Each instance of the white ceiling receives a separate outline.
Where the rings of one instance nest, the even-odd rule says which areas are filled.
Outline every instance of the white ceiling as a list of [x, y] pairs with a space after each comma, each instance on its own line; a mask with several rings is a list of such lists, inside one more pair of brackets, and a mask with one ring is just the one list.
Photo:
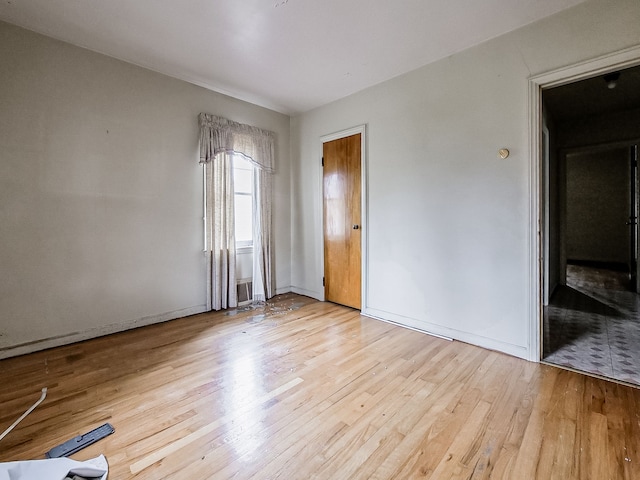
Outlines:
[[585, 1], [582, 0], [213, 0], [0, 0], [0, 19], [14, 24], [266, 107], [288, 114], [298, 114], [346, 96]]

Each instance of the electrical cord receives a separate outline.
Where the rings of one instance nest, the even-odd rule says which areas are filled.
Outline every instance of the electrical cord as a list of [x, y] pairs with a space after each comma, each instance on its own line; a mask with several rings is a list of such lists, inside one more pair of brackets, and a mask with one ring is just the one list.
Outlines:
[[9, 427], [0, 435], [0, 441], [9, 433], [28, 415], [45, 399], [47, 391], [46, 387], [42, 389], [41, 397], [22, 415]]

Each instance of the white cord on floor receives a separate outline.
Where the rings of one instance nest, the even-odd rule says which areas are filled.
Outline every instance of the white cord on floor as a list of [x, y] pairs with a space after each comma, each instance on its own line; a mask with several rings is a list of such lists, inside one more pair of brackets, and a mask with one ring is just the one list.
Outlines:
[[45, 386], [42, 390], [41, 397], [21, 416], [9, 427], [0, 435], [0, 441], [9, 433], [28, 415], [44, 400], [46, 396], [47, 389]]

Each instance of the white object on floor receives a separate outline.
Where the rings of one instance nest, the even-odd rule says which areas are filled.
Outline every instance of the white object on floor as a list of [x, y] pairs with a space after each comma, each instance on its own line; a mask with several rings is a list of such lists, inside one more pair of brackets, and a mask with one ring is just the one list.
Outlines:
[[0, 441], [11, 431], [28, 415], [45, 399], [47, 391], [46, 387], [42, 389], [41, 397], [21, 416], [9, 427], [0, 435]]
[[106, 480], [108, 473], [108, 463], [103, 454], [92, 459], [85, 461], [78, 461], [67, 458], [59, 458], [40, 460], [8, 462], [0, 462], [0, 480], [62, 480], [68, 476], [78, 475], [83, 477], [94, 478], [100, 480]]

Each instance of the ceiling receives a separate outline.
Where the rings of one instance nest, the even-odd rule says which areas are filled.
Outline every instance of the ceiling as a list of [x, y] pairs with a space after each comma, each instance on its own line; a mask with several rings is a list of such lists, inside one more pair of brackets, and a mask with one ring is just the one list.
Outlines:
[[619, 77], [616, 82], [615, 88], [609, 89], [603, 75], [598, 76], [561, 86], [544, 90], [543, 95], [545, 106], [552, 114], [555, 121], [561, 121], [590, 116], [604, 115], [627, 110], [640, 109], [640, 66], [619, 70]]
[[394, 1], [372, 0], [10, 0], [0, 0], [0, 19], [52, 37], [287, 114], [295, 115], [341, 98], [578, 4], [585, 0], [402, 0]]

